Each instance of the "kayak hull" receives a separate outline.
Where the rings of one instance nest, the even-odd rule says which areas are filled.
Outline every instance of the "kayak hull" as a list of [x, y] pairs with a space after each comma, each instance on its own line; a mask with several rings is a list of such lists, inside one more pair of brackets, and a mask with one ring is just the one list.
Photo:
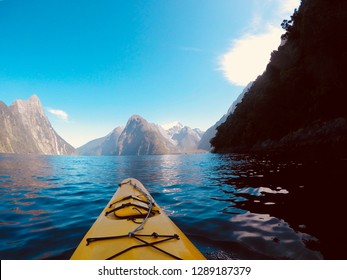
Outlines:
[[141, 182], [133, 178], [128, 178], [123, 180], [115, 194], [84, 237], [71, 257], [71, 259], [87, 259], [91, 260], [108, 259], [141, 260], [157, 260], [188, 259], [193, 260], [206, 259], [201, 253], [155, 202]]

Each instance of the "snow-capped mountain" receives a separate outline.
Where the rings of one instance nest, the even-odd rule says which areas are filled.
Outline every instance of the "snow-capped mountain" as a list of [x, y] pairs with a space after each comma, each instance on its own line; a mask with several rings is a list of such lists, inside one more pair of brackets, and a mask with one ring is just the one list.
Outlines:
[[176, 141], [176, 147], [182, 152], [192, 152], [197, 150], [201, 137], [197, 131], [192, 129], [192, 128], [185, 126], [178, 132], [176, 133], [172, 136], [172, 140]]
[[174, 122], [164, 125], [159, 125], [152, 123], [150, 123], [139, 115], [132, 115], [129, 119], [124, 129], [117, 128], [108, 135], [91, 141], [77, 149], [81, 155], [138, 155], [161, 154], [190, 153], [198, 151], [198, 144], [203, 133], [200, 129], [193, 129], [183, 125], [179, 122]]
[[176, 134], [180, 132], [184, 126], [179, 122], [177, 121], [176, 121], [162, 125], [161, 126], [166, 132], [170, 138], [171, 138]]
[[198, 145], [204, 132], [197, 128], [193, 129], [187, 126], [182, 125], [179, 121], [175, 121], [164, 125], [162, 125], [162, 127], [166, 132], [169, 137], [173, 140], [176, 146], [178, 152], [184, 153], [188, 153], [193, 152], [198, 150]]

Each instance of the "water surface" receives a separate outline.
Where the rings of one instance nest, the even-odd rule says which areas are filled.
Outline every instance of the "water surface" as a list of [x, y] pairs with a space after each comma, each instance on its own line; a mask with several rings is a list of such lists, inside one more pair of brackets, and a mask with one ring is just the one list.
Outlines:
[[341, 180], [345, 178], [346, 162], [332, 163], [307, 163], [288, 161], [286, 162], [242, 155], [193, 154], [195, 155], [138, 156], [101, 157], [0, 155], [0, 259], [69, 259], [73, 251], [114, 193], [119, 182], [128, 177], [135, 177], [145, 185], [157, 202], [202, 252], [209, 259], [345, 259], [347, 254], [342, 227], [345, 220], [344, 209], [346, 184]]

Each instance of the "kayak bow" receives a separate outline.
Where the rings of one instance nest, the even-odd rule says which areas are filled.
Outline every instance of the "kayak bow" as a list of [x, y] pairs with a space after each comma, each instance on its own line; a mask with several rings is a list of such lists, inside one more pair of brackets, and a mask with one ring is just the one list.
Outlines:
[[84, 237], [70, 259], [87, 259], [91, 260], [104, 259], [152, 260], [157, 259], [206, 259], [201, 253], [155, 202], [141, 182], [133, 178], [129, 178], [122, 181], [118, 189], [108, 204]]

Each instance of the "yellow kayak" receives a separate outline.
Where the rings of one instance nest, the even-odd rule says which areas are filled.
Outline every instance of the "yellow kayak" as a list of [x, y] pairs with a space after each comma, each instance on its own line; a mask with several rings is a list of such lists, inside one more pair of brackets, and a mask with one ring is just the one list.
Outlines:
[[184, 234], [170, 219], [156, 203], [140, 181], [132, 178], [129, 178], [122, 181], [113, 197], [84, 237], [70, 259], [86, 259], [91, 260], [108, 259], [139, 260], [165, 260], [180, 259], [191, 260], [206, 259]]

